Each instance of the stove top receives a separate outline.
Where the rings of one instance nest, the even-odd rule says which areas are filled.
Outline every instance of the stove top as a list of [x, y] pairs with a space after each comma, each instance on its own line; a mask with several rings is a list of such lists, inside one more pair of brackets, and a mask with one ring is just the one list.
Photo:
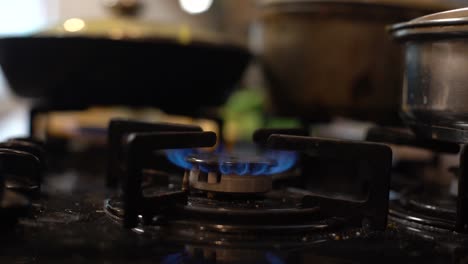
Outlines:
[[[367, 141], [352, 141], [310, 137], [301, 129], [260, 129], [253, 136], [258, 151], [251, 155], [216, 152], [209, 148], [218, 144], [216, 134], [204, 131], [195, 126], [140, 122], [118, 119], [110, 123], [108, 133], [108, 161], [105, 180], [102, 171], [90, 169], [98, 162], [90, 155], [83, 158], [89, 162], [88, 168], [60, 166], [49, 156], [42, 143], [29, 139], [13, 139], [0, 144], [0, 166], [4, 171], [0, 187], [2, 200], [0, 204], [1, 223], [2, 263], [51, 263], [67, 261], [74, 263], [296, 263], [356, 263], [395, 262], [460, 263], [467, 259], [468, 240], [465, 211], [464, 150], [461, 155], [461, 166], [455, 171], [458, 178], [458, 196], [420, 184], [408, 185], [395, 189], [391, 183], [392, 169], [392, 149], [386, 143], [424, 148], [437, 152], [458, 153], [461, 146], [451, 143], [422, 140], [400, 131], [378, 128], [369, 130]], [[342, 193], [350, 187], [358, 187], [356, 192]], [[328, 184], [327, 177], [332, 191], [321, 192]], [[341, 177], [339, 182], [331, 176]]]
[[[22, 218], [16, 226], [3, 231], [2, 241], [3, 249], [0, 259], [3, 263], [62, 263], [64, 259], [71, 263], [257, 263], [310, 263], [315, 260], [321, 263], [374, 263], [378, 261], [384, 263], [425, 261], [429, 263], [446, 263], [454, 258], [463, 260], [462, 248], [443, 248], [436, 242], [409, 234], [399, 227], [391, 223], [385, 232], [372, 230], [365, 228], [342, 228], [332, 232], [322, 231], [324, 227], [319, 226], [309, 232], [295, 232], [290, 230], [273, 235], [269, 229], [260, 235], [247, 232], [239, 233], [235, 230], [219, 230], [220, 226], [196, 225], [177, 225], [165, 230], [155, 225], [138, 226], [132, 229], [122, 228], [120, 221], [108, 216], [103, 201], [116, 194], [103, 188], [95, 188], [101, 182], [91, 175], [68, 174], [69, 179], [76, 178], [73, 191], [63, 189], [62, 183], [64, 175], [52, 175], [44, 186], [43, 197], [32, 204], [32, 214], [28, 217]], [[224, 229], [231, 228], [225, 224]]]

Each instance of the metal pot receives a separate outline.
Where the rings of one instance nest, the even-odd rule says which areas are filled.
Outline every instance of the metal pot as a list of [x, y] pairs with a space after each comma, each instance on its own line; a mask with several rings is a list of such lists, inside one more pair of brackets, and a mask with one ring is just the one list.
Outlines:
[[430, 15], [392, 26], [391, 31], [394, 37], [405, 44], [405, 75], [403, 83], [402, 109], [402, 116], [405, 122], [418, 134], [429, 138], [466, 143], [468, 139], [468, 34], [468, 7]]
[[437, 4], [429, 4], [425, 1], [407, 1], [399, 3], [384, 1], [377, 2], [350, 0], [337, 1], [303, 0], [277, 0], [264, 2], [262, 6], [263, 44], [262, 60], [269, 85], [273, 111], [279, 114], [301, 116], [308, 119], [321, 119], [325, 117], [337, 115], [389, 123], [398, 120], [398, 107], [403, 66], [402, 59], [402, 49], [389, 38], [385, 29], [388, 24], [406, 20], [446, 8]]

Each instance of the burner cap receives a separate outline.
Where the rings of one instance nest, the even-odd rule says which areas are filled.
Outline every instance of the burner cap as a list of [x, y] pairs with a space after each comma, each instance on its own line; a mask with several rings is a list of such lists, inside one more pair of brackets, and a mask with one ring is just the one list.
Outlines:
[[232, 155], [209, 153], [205, 153], [201, 154], [187, 156], [186, 161], [193, 164], [196, 167], [205, 172], [219, 172], [223, 174], [244, 175], [260, 175], [265, 174], [270, 167], [277, 165], [276, 161], [272, 159], [255, 156], [250, 156], [240, 157]]
[[270, 167], [276, 165], [276, 161], [265, 158], [257, 157], [240, 157], [224, 155], [210, 154], [199, 154], [186, 157], [186, 160], [193, 164], [192, 170], [186, 172], [185, 178], [187, 177], [191, 187], [200, 190], [212, 192], [243, 194], [251, 194], [264, 193], [270, 191], [272, 187], [272, 177], [264, 174]]

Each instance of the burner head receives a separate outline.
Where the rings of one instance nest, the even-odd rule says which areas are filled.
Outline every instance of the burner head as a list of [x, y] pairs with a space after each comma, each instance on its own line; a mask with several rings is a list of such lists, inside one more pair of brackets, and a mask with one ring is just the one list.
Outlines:
[[402, 223], [403, 222], [407, 225], [414, 227], [418, 226], [427, 230], [453, 230], [455, 225], [456, 213], [456, 197], [452, 196], [447, 190], [442, 189], [438, 186], [426, 185], [427, 186], [412, 189], [412, 188], [405, 189], [399, 194], [398, 198], [391, 201], [389, 215], [396, 222]]
[[186, 170], [191, 170], [195, 165], [205, 172], [212, 171], [218, 171], [224, 174], [247, 175], [269, 175], [282, 173], [289, 170], [294, 167], [298, 158], [297, 152], [289, 151], [271, 150], [259, 155], [234, 154], [222, 153], [203, 153], [199, 152], [195, 149], [166, 149], [167, 159], [177, 166], [185, 169]]
[[186, 161], [192, 164], [192, 168], [186, 171], [185, 175], [191, 187], [200, 190], [212, 192], [240, 194], [258, 194], [267, 192], [272, 189], [272, 177], [266, 174], [269, 169], [277, 164], [276, 160], [258, 157], [240, 157], [224, 155], [210, 154], [200, 154], [187, 156]]

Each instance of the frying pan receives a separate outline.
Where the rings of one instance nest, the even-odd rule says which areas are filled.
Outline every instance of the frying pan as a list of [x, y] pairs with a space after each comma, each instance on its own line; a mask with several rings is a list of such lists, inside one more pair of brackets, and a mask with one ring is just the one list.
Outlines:
[[0, 38], [0, 65], [13, 91], [19, 96], [43, 100], [52, 105], [63, 107], [80, 107], [90, 105], [110, 105], [155, 106], [164, 110], [179, 112], [197, 109], [201, 106], [214, 106], [222, 104], [239, 79], [250, 58], [249, 52], [241, 46], [224, 42], [197, 41], [196, 39], [187, 43], [163, 36], [155, 36], [142, 38], [114, 39], [105, 36], [62, 35], [50, 35]]

